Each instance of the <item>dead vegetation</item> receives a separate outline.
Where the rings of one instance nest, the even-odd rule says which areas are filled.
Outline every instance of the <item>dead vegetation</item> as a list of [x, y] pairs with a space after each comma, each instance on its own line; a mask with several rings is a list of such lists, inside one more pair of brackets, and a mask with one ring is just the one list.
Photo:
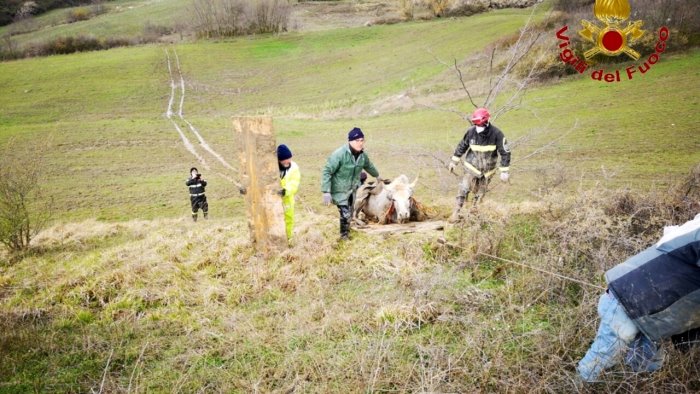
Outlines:
[[[699, 187], [696, 168], [678, 187], [644, 194], [598, 189], [563, 195], [556, 190], [542, 196], [542, 201], [508, 205], [486, 201], [483, 209], [443, 232], [372, 236], [357, 232], [350, 243], [335, 245], [336, 217], [302, 209], [295, 244], [278, 256], [266, 258], [250, 249], [244, 223], [212, 220], [194, 225], [184, 219], [114, 223], [88, 222], [55, 225], [36, 238], [36, 249], [21, 261], [0, 266], [0, 313], [3, 317], [0, 347], [7, 363], [0, 364], [0, 374], [18, 384], [42, 383], [53, 390], [158, 391], [190, 391], [205, 387], [217, 391], [290, 391], [331, 392], [341, 388], [353, 392], [393, 390], [415, 392], [515, 391], [538, 392], [685, 392], [700, 388], [697, 348], [684, 353], [671, 347], [665, 368], [657, 374], [640, 376], [620, 368], [610, 371], [599, 385], [578, 385], [573, 367], [586, 350], [597, 328], [595, 306], [604, 271], [654, 242], [664, 225], [680, 223], [700, 211], [696, 194]], [[44, 372], [31, 369], [38, 356], [52, 368]]]

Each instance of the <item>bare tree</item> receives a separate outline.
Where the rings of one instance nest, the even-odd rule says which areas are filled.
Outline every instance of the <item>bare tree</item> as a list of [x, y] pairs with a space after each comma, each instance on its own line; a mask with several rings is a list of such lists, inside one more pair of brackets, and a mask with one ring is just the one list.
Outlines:
[[507, 90], [512, 89], [511, 95], [507, 98], [502, 106], [491, 110], [492, 118], [495, 119], [507, 112], [518, 107], [526, 90], [532, 81], [544, 54], [534, 61], [524, 75], [518, 75], [514, 72], [523, 59], [530, 55], [531, 50], [541, 37], [542, 32], [535, 29], [532, 22], [534, 14], [538, 6], [535, 4], [525, 26], [521, 30], [517, 40], [508, 50], [505, 55], [505, 62], [500, 73], [494, 75], [494, 63], [497, 59], [496, 45], [492, 48], [488, 64], [488, 73], [489, 77], [488, 90], [486, 97], [481, 105], [476, 104], [464, 81], [463, 75], [455, 58], [454, 68], [462, 87], [474, 108], [481, 107], [491, 107], [499, 95]]
[[52, 200], [44, 195], [40, 182], [45, 171], [44, 160], [48, 145], [27, 147], [20, 145], [16, 140], [12, 140], [5, 145], [2, 154], [3, 159], [0, 163], [0, 214], [0, 243], [4, 244], [10, 251], [16, 252], [28, 249], [32, 238], [47, 225], [52, 215], [53, 207]]

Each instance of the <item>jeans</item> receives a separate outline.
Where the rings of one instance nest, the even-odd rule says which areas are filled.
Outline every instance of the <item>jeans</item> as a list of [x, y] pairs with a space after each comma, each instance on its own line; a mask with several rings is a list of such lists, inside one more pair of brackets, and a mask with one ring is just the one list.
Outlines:
[[621, 356], [628, 350], [628, 346], [632, 343], [639, 332], [638, 328], [627, 315], [622, 307], [612, 294], [606, 292], [600, 298], [598, 305], [598, 313], [601, 319], [600, 325], [594, 342], [584, 357], [579, 361], [577, 369], [583, 381], [589, 382], [596, 381], [603, 370], [616, 364]]

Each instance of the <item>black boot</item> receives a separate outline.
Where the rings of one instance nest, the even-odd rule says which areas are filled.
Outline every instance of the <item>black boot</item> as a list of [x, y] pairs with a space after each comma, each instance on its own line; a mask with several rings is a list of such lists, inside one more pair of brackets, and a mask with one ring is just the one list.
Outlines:
[[203, 212], [203, 216], [206, 221], [208, 218], [208, 212]]
[[349, 206], [342, 205], [344, 206], [338, 206], [340, 214], [340, 240], [350, 240], [350, 221], [352, 212]]
[[192, 214], [192, 218], [194, 222], [197, 222], [197, 214]]

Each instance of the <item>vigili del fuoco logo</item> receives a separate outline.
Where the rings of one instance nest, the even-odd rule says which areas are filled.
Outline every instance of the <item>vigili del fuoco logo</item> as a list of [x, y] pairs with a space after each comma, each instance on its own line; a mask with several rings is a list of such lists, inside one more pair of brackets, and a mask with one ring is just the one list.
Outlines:
[[[570, 38], [564, 34], [569, 30], [567, 25], [557, 31], [556, 36], [559, 41], [560, 52], [559, 57], [565, 63], [570, 65], [582, 75], [591, 65], [591, 59], [597, 55], [611, 56], [619, 56], [623, 54], [636, 61], [640, 59], [641, 54], [631, 47], [648, 32], [642, 30], [643, 22], [640, 20], [624, 23], [630, 18], [631, 8], [627, 0], [596, 0], [594, 6], [594, 15], [601, 22], [602, 26], [587, 20], [580, 21], [584, 29], [577, 33], [593, 46], [583, 53], [583, 58], [577, 56], [570, 46]], [[641, 63], [627, 67], [622, 71], [618, 69], [607, 72], [603, 68], [591, 70], [591, 78], [598, 81], [613, 82], [619, 82], [623, 80], [632, 80], [636, 73], [643, 76], [659, 61], [661, 54], [666, 50], [666, 42], [669, 37], [669, 30], [666, 26], [659, 28], [657, 41], [654, 51]]]

